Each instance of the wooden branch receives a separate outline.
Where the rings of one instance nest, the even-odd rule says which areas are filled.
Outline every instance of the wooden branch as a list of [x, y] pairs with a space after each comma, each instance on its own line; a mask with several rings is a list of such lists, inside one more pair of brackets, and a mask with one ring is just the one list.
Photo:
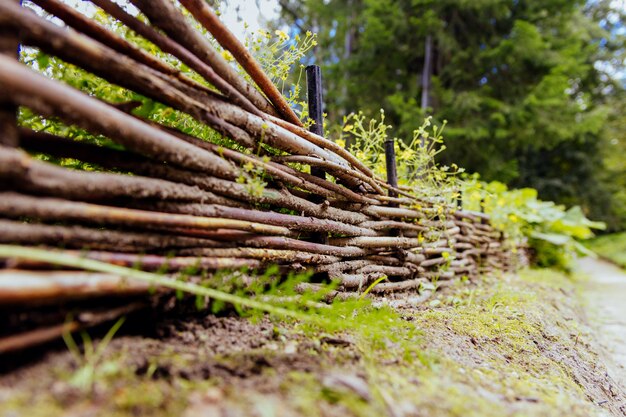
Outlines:
[[114, 50], [131, 58], [155, 70], [174, 77], [186, 84], [202, 91], [210, 91], [207, 87], [199, 83], [188, 77], [176, 68], [162, 61], [158, 58], [146, 52], [104, 27], [98, 24], [93, 20], [65, 4], [57, 0], [31, 0], [36, 4], [53, 15], [57, 17], [74, 29], [108, 46]]
[[56, 116], [93, 132], [105, 135], [131, 150], [183, 167], [235, 180], [238, 176], [237, 170], [218, 156], [189, 144], [174, 136], [149, 126], [128, 115], [82, 93], [38, 74], [11, 59], [0, 56], [0, 85], [10, 94], [17, 104], [26, 106], [46, 116]]
[[255, 82], [260, 89], [269, 99], [284, 119], [298, 126], [302, 126], [302, 124], [285, 99], [246, 48], [218, 18], [206, 2], [202, 0], [182, 0], [181, 2], [204, 27], [211, 33], [224, 49], [228, 50], [236, 60]]
[[[374, 178], [373, 172], [365, 165], [348, 151], [335, 143], [321, 136], [315, 134], [301, 127], [292, 124], [280, 119], [270, 116], [269, 120], [273, 122], [277, 125], [291, 132], [316, 145], [324, 149], [331, 151], [342, 158], [346, 161], [369, 177]], [[317, 156], [317, 154], [312, 154]]]
[[240, 220], [167, 213], [114, 207], [50, 198], [33, 197], [11, 192], [0, 192], [0, 215], [12, 218], [28, 217], [42, 220], [71, 221], [101, 225], [127, 226], [137, 228], [141, 228], [146, 226], [163, 227], [188, 228], [206, 230], [228, 229], [239, 230], [263, 234], [283, 236], [291, 236], [292, 232], [288, 228]]
[[281, 264], [302, 263], [315, 265], [322, 264], [332, 264], [340, 261], [342, 257], [333, 255], [324, 255], [312, 252], [293, 250], [288, 250], [238, 247], [236, 248], [208, 248], [186, 249], [179, 251], [180, 255], [199, 256], [206, 256], [246, 258], [257, 259], [261, 260], [266, 263], [277, 263]]
[[[198, 178], [198, 174], [190, 171], [185, 171], [152, 161], [138, 154], [94, 145], [60, 137], [43, 132], [36, 132], [29, 129], [19, 128], [21, 146], [28, 151], [47, 154], [61, 158], [71, 158], [106, 168], [131, 172], [137, 174], [145, 173], [149, 175], [153, 171], [162, 174], [153, 176], [177, 182], [177, 186], [182, 185], [182, 189], [186, 188], [184, 184], [203, 189], [202, 201], [233, 207], [242, 207], [243, 203], [209, 192], [207, 188], [197, 184], [194, 179]], [[146, 184], [139, 184], [143, 190], [150, 187]], [[139, 178], [135, 176], [130, 178]]]
[[[126, 267], [139, 268], [143, 270], [175, 272], [180, 270], [207, 271], [248, 268], [257, 269], [263, 264], [258, 259], [251, 259], [228, 257], [208, 257], [204, 256], [196, 257], [169, 257], [157, 255], [94, 251], [83, 251], [79, 252], [68, 250], [56, 250], [62, 254], [72, 255]], [[52, 264], [22, 259], [9, 259], [5, 261], [7, 268], [15, 269], [19, 268], [26, 269], [50, 269]]]
[[[17, 106], [13, 103], [9, 94], [0, 89], [0, 145], [11, 147], [17, 147], [19, 143], [19, 139], [17, 129]], [[17, 60], [19, 45], [19, 38], [16, 32], [12, 27], [4, 25], [0, 25], [0, 53], [8, 57]], [[14, 2], [19, 6], [20, 0], [8, 0]]]
[[[344, 160], [295, 134], [224, 100], [216, 96], [192, 89], [172, 78], [159, 73], [128, 58], [101, 44], [79, 34], [66, 31], [22, 8], [13, 8], [8, 4], [0, 3], [0, 23], [17, 27], [22, 41], [40, 47], [68, 61], [87, 69], [108, 80], [162, 102], [187, 113], [247, 147], [252, 147], [252, 140], [248, 135], [252, 135], [257, 141], [266, 143], [283, 151], [303, 155], [316, 155], [324, 159], [340, 164], [347, 164]], [[58, 116], [87, 129], [94, 129], [99, 133], [111, 136], [120, 135], [119, 129], [113, 134], [111, 129], [102, 132], [102, 125], [94, 125], [92, 120], [83, 114], [78, 118], [60, 106], [59, 101], [65, 102], [67, 97], [74, 103], [75, 96], [66, 97], [59, 91], [55, 91], [56, 102], [39, 103], [40, 100], [28, 99], [27, 93], [18, 96], [18, 91], [12, 91], [13, 97], [23, 100], [22, 104], [48, 116]], [[23, 74], [15, 74], [15, 78], [24, 79], [29, 78]], [[52, 88], [56, 83], [49, 80], [52, 85], [46, 88]], [[44, 95], [47, 100], [51, 97]]]
[[187, 23], [183, 15], [170, 0], [132, 0], [132, 3], [148, 17], [153, 25], [161, 29], [172, 39], [194, 54], [201, 60], [212, 67], [219, 76], [243, 95], [258, 108], [265, 113], [277, 114], [265, 97], [243, 79], [213, 47], [205, 38]]
[[90, 0], [95, 4], [109, 14], [123, 23], [138, 34], [152, 42], [164, 52], [171, 54], [177, 58], [199, 74], [235, 104], [239, 105], [248, 111], [257, 115], [261, 116], [262, 114], [259, 109], [252, 104], [247, 98], [234, 88], [216, 73], [210, 66], [206, 64], [188, 50], [167, 36], [133, 16], [129, 14], [121, 7], [109, 0]]
[[93, 297], [147, 294], [150, 288], [145, 282], [129, 280], [115, 275], [77, 271], [36, 271], [0, 270], [0, 304], [16, 304], [39, 303], [52, 300], [57, 301]]
[[189, 248], [223, 247], [222, 243], [206, 239], [165, 234], [93, 229], [76, 226], [55, 226], [25, 223], [0, 219], [0, 243], [43, 245], [58, 247], [126, 252], [158, 251], [162, 252], [175, 249]]
[[181, 203], [158, 201], [159, 202], [131, 203], [136, 207], [174, 213], [190, 214], [196, 216], [219, 217], [244, 220], [285, 227], [304, 232], [324, 232], [349, 236], [374, 236], [375, 232], [370, 229], [336, 221], [306, 216], [294, 215], [258, 210], [254, 210], [235, 207], [231, 207], [215, 204]]
[[197, 187], [189, 186], [158, 179], [120, 174], [70, 170], [48, 163], [36, 160], [19, 150], [0, 146], [0, 177], [5, 182], [9, 182], [18, 189], [71, 199], [86, 200], [108, 200], [120, 197], [138, 199], [148, 199], [152, 198], [198, 202], [215, 202], [213, 195], [205, 192]]
[[[357, 179], [372, 187], [374, 190], [380, 194], [384, 193], [383, 189], [373, 180], [369, 177], [361, 172], [335, 163], [308, 156], [294, 155], [288, 155], [271, 158], [273, 161], [283, 163], [300, 163], [312, 166], [323, 168], [325, 171], [339, 179], [353, 181]], [[371, 198], [377, 199], [384, 196], [372, 195]]]

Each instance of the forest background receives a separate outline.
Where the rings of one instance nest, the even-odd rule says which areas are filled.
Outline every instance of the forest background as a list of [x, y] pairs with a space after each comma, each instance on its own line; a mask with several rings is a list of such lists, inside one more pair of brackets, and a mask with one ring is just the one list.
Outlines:
[[[607, 232], [626, 229], [626, 72], [624, 68], [626, 45], [626, 2], [608, 0], [279, 0], [280, 15], [271, 24], [292, 40], [310, 31], [317, 34], [317, 45], [304, 63], [316, 63], [323, 68], [328, 133], [340, 137], [345, 115], [359, 111], [368, 117], [377, 117], [382, 107], [392, 135], [408, 142], [426, 116], [433, 116], [433, 124], [440, 125], [447, 121], [445, 132], [446, 150], [437, 156], [442, 165], [455, 163], [488, 182], [496, 180], [515, 188], [530, 187], [537, 189], [540, 198], [569, 206], [580, 205], [587, 216], [607, 223]], [[287, 85], [295, 84], [301, 73], [296, 71]]]

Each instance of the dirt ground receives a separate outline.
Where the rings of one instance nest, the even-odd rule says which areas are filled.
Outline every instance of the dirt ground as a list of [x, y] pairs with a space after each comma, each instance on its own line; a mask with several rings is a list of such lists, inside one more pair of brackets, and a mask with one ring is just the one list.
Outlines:
[[551, 271], [526, 271], [521, 274], [485, 278], [479, 283], [460, 283], [439, 293], [435, 298], [419, 306], [398, 311], [369, 307], [357, 312], [333, 307], [326, 314], [340, 322], [337, 327], [310, 326], [266, 318], [255, 319], [241, 318], [231, 313], [219, 317], [201, 312], [136, 326], [129, 322], [95, 359], [84, 352], [77, 357], [61, 344], [8, 369], [0, 377], [0, 416], [129, 416], [144, 415], [169, 416], [495, 416], [623, 416], [626, 398], [605, 367], [592, 330], [581, 307], [582, 282]]
[[584, 286], [584, 296], [594, 330], [610, 374], [614, 378], [619, 382], [621, 387], [626, 387], [626, 272], [613, 264], [603, 260], [586, 258], [579, 261], [578, 270], [590, 277]]

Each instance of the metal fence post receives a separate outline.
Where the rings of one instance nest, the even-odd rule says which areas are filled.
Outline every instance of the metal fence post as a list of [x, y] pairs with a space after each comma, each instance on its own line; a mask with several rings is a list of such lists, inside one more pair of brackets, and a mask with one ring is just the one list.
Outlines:
[[[395, 139], [387, 139], [384, 143], [386, 165], [387, 177], [387, 181], [389, 185], [395, 188], [398, 188], [398, 180], [396, 160], [395, 147]], [[392, 236], [403, 236], [402, 231], [398, 229], [392, 229], [389, 231]], [[390, 189], [388, 192], [389, 197], [399, 197], [396, 191]], [[398, 207], [398, 204], [390, 202], [389, 205], [391, 207]]]
[[[306, 67], [307, 93], [309, 116], [314, 122], [309, 128], [310, 131], [320, 136], [324, 136], [323, 127], [323, 108], [322, 85], [322, 81], [321, 68], [316, 65], [310, 65]], [[324, 179], [326, 176], [324, 170], [317, 167], [311, 167], [311, 174]]]
[[[386, 163], [387, 179], [388, 184], [396, 189], [398, 186], [398, 180], [396, 162], [395, 148], [394, 147], [395, 143], [395, 139], [387, 139], [384, 143]], [[392, 190], [389, 190], [389, 197], [396, 197], [398, 196], [396, 192]]]
[[[307, 92], [307, 96], [309, 113], [309, 117], [313, 120], [313, 124], [309, 128], [310, 131], [320, 136], [323, 136], [323, 107], [321, 70], [319, 66], [315, 65], [310, 65], [306, 67]], [[312, 240], [318, 243], [325, 244], [329, 243], [327, 234], [320, 232], [311, 235]], [[326, 174], [324, 170], [318, 167], [311, 166], [311, 174], [322, 179], [326, 179]], [[321, 203], [324, 201], [324, 197], [312, 198], [312, 202]]]

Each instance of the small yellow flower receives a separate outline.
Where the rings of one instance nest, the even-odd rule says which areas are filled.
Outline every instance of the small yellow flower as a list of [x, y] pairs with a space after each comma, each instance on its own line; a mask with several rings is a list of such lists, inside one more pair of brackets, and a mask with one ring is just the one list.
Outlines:
[[249, 161], [244, 164], [244, 170], [248, 172], [252, 171], [254, 168], [254, 164], [251, 162]]
[[222, 56], [226, 61], [231, 62], [235, 59], [233, 57], [232, 55], [229, 51], [225, 50], [224, 49], [221, 53]]
[[275, 29], [275, 33], [279, 38], [282, 42], [289, 40], [289, 35], [283, 31], [278, 29], [276, 31]]

